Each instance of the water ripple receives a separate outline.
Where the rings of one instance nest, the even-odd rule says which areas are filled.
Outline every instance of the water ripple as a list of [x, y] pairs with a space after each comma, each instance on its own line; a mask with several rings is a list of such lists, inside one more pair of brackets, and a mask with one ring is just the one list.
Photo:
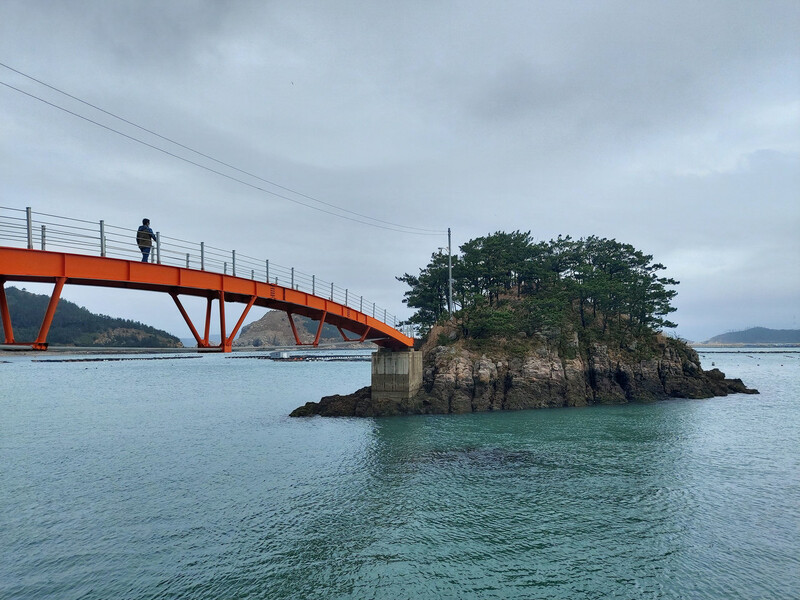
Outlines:
[[[423, 598], [708, 599], [793, 598], [800, 587], [800, 460], [800, 363], [764, 355], [737, 374], [735, 364], [746, 356], [714, 357], [719, 368], [763, 390], [761, 395], [631, 406], [398, 419], [287, 419], [289, 410], [321, 395], [350, 389], [366, 376], [357, 363], [276, 365], [267, 361], [225, 361], [219, 356], [172, 364], [105, 363], [88, 372], [72, 364], [35, 365], [19, 359], [5, 365], [0, 390], [0, 597], [90, 599], [120, 598], [415, 599]], [[145, 380], [153, 393], [141, 397], [128, 392]]]

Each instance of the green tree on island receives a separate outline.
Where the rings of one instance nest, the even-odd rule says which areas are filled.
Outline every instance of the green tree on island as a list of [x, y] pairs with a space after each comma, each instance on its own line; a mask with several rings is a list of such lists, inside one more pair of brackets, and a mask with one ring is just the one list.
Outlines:
[[[515, 231], [511, 233], [499, 232], [473, 239], [460, 246], [461, 254], [453, 257], [453, 285], [454, 317], [464, 337], [476, 339], [569, 330], [577, 331], [581, 338], [617, 336], [622, 341], [651, 332], [677, 326], [666, 318], [675, 308], [670, 304], [677, 292], [669, 287], [677, 285], [678, 281], [658, 275], [665, 267], [631, 245], [595, 236], [578, 239], [561, 236], [548, 242], [535, 242], [529, 232]], [[416, 311], [407, 322], [419, 326], [423, 334], [447, 317], [447, 256], [438, 252], [433, 254], [428, 265], [416, 276], [407, 273], [397, 279], [409, 285], [403, 301]]]

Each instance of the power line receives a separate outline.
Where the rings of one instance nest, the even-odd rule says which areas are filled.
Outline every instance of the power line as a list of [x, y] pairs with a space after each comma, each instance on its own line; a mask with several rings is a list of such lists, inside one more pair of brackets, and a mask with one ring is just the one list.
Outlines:
[[366, 225], [403, 233], [418, 235], [445, 235], [445, 231], [426, 229], [389, 222], [362, 214], [310, 196], [271, 181], [213, 157], [160, 134], [68, 93], [1, 62], [1, 66], [92, 108], [159, 138], [212, 161], [270, 185], [320, 204], [376, 222], [372, 223], [338, 214], [300, 201], [247, 182], [196, 162], [154, 145], [98, 122], [4, 82], [0, 81], [2, 85], [58, 109], [141, 144], [193, 165], [277, 197], [320, 212]]
[[0, 84], [25, 95], [40, 101], [53, 107], [141, 144], [195, 166], [255, 189], [303, 206], [334, 216], [366, 225], [403, 233], [418, 235], [442, 235], [438, 233], [421, 233], [410, 231], [406, 231], [372, 223], [349, 217], [319, 208], [250, 183], [230, 175], [191, 160], [159, 147], [139, 139], [98, 122], [15, 87], [0, 80]]

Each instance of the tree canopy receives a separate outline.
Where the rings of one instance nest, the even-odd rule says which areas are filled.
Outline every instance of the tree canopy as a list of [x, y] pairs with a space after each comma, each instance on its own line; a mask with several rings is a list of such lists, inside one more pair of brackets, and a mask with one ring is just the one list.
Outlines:
[[[473, 239], [460, 246], [460, 255], [453, 257], [453, 300], [456, 308], [454, 316], [466, 336], [477, 338], [523, 332], [530, 335], [549, 327], [559, 327], [570, 322], [579, 332], [598, 331], [636, 334], [677, 326], [665, 317], [676, 309], [670, 304], [677, 292], [669, 287], [679, 284], [673, 279], [660, 276], [665, 267], [631, 245], [595, 236], [578, 239], [562, 236], [548, 242], [535, 242], [529, 232], [514, 231], [510, 233], [498, 232]], [[428, 265], [416, 275], [405, 274], [397, 279], [409, 285], [403, 300], [409, 307], [418, 309], [407, 322], [418, 325], [424, 334], [437, 322], [447, 317], [447, 254], [433, 253]]]

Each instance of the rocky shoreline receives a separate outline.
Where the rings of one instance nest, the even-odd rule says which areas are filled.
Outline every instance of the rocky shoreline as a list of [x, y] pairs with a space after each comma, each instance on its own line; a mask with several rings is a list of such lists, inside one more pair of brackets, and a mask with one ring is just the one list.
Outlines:
[[523, 352], [477, 351], [458, 343], [424, 348], [422, 388], [413, 398], [403, 401], [377, 403], [372, 400], [369, 386], [352, 394], [323, 397], [319, 402], [310, 402], [292, 412], [290, 416], [350, 416], [365, 417], [418, 414], [456, 414], [487, 411], [653, 402], [670, 398], [706, 398], [737, 393], [757, 394], [757, 390], [747, 388], [740, 379], [727, 379], [719, 369], [702, 370], [697, 352], [679, 340], [658, 336], [654, 349], [648, 353], [637, 352], [635, 348], [612, 350], [606, 345], [594, 344], [582, 352], [578, 350], [576, 338], [572, 347], [559, 349], [543, 338], [534, 342]]

